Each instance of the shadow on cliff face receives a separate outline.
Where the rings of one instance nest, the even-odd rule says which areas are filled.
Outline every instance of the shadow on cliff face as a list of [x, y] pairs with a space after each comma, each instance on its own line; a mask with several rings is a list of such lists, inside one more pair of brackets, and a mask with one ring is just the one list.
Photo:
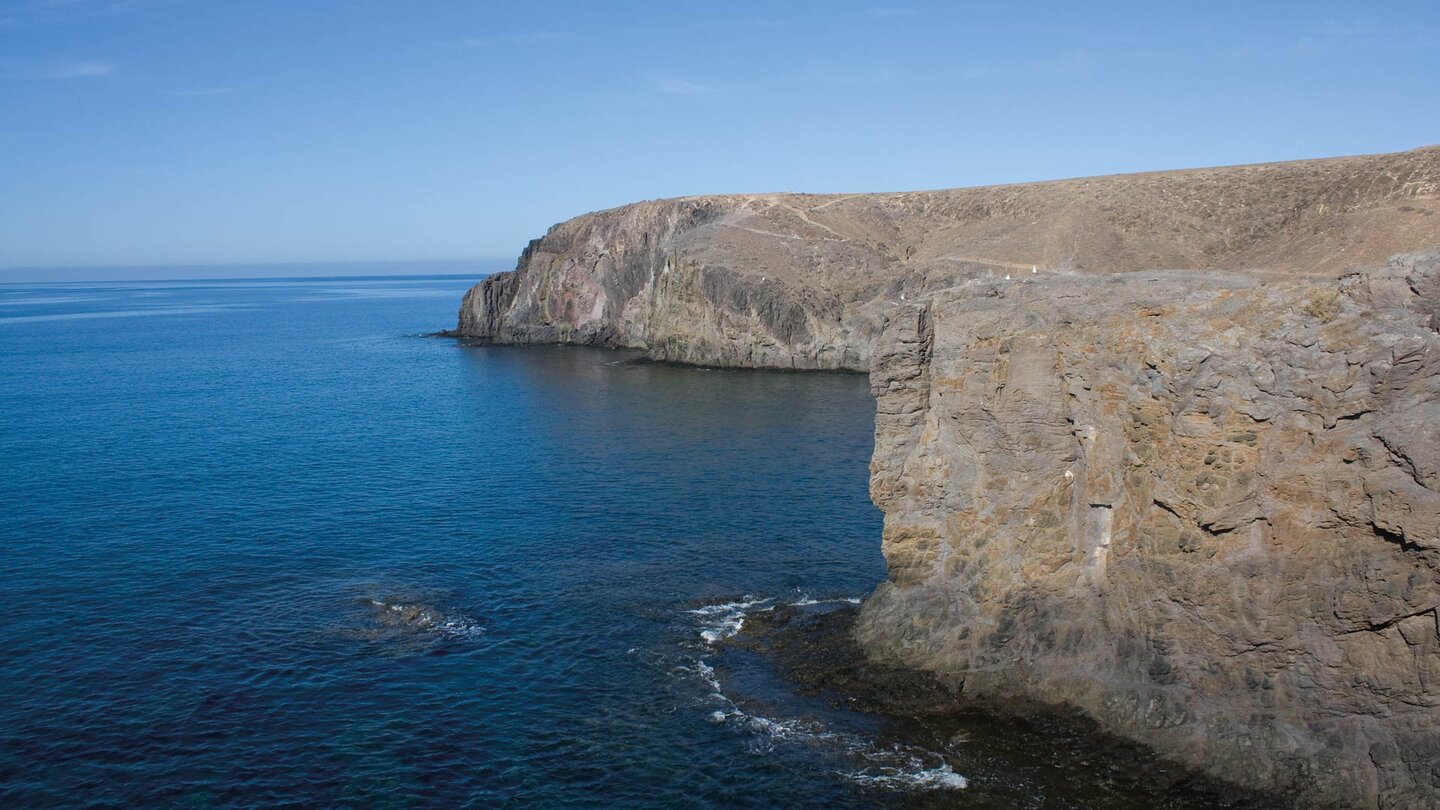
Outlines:
[[828, 725], [863, 727], [878, 749], [919, 750], [938, 754], [946, 771], [962, 775], [969, 785], [962, 795], [920, 791], [909, 795], [905, 806], [1023, 808], [1233, 808], [1240, 810], [1295, 806], [1283, 797], [1259, 795], [1188, 770], [1136, 745], [1102, 733], [1086, 718], [1031, 704], [977, 705], [959, 701], [959, 683], [921, 672], [888, 667], [867, 661], [849, 634], [857, 609], [834, 605], [817, 607], [780, 606], [748, 613], [739, 632], [723, 640], [714, 668], [728, 695], [739, 707], [762, 707], [769, 715], [783, 714], [773, 690], [754, 686], [765, 681], [745, 672], [757, 666], [772, 670], [774, 679], [799, 696], [788, 709], [815, 712], [816, 703], [826, 706]]

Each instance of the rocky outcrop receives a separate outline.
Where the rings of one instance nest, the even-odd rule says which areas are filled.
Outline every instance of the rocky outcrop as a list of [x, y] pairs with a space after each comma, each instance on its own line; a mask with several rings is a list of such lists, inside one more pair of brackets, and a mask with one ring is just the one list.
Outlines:
[[[803, 283], [788, 263], [767, 274], [764, 261], [750, 261], [727, 245], [711, 242], [768, 205], [763, 198], [699, 198], [638, 204], [584, 216], [558, 225], [526, 248], [515, 272], [495, 274], [469, 291], [461, 306], [457, 334], [505, 343], [563, 343], [644, 349], [655, 360], [719, 366], [863, 370], [868, 367], [870, 347], [883, 322], [884, 292], [877, 287], [842, 291], [827, 286]], [[802, 237], [776, 235], [771, 241], [785, 247], [804, 244]], [[762, 244], [759, 253], [766, 256], [776, 245]]]
[[1080, 709], [1113, 731], [1217, 776], [1297, 796], [1305, 805], [1436, 807], [1440, 801], [1440, 270], [1440, 227], [1440, 147], [1390, 155], [912, 194], [712, 197], [641, 203], [563, 222], [527, 248], [516, 271], [494, 275], [465, 296], [457, 334], [508, 343], [555, 342], [640, 348], [657, 360], [731, 366], [870, 370], [877, 411], [871, 494], [886, 516], [883, 543], [890, 577], [862, 608], [855, 636], [874, 659], [940, 674], [977, 699], [1022, 698]]
[[966, 695], [990, 698], [1011, 696], [1082, 708], [1110, 730], [1148, 743], [1189, 764], [1256, 787], [1282, 790], [1315, 804], [1431, 808], [1440, 802], [1440, 342], [1436, 332], [1440, 254], [1400, 257], [1384, 269], [1327, 280], [1261, 280], [1237, 274], [1137, 274], [1099, 278], [1034, 278], [973, 284], [906, 308], [890, 320], [875, 350], [876, 442], [870, 491], [885, 514], [883, 545], [890, 577], [862, 609], [857, 636], [876, 658], [962, 678]]
[[1237, 269], [1275, 274], [1328, 276], [1440, 241], [1440, 147], [1397, 154], [1095, 178], [1007, 186], [893, 194], [823, 195], [786, 194], [711, 196], [640, 203], [582, 216], [555, 226], [525, 250], [515, 271], [490, 276], [465, 297], [456, 334], [505, 343], [569, 343], [642, 349], [654, 359], [721, 366], [868, 370], [875, 338], [892, 311], [920, 297], [982, 277], [1107, 274], [1155, 269]]

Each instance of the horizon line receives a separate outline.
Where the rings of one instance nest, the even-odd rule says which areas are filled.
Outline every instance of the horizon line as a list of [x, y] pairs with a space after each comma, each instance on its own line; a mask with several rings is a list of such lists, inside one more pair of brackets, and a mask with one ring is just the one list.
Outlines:
[[[160, 264], [132, 263], [105, 265], [23, 265], [0, 267], [0, 284], [73, 283], [100, 281], [110, 283], [152, 281], [208, 281], [277, 278], [340, 278], [370, 276], [473, 275], [482, 276], [513, 267], [513, 258], [475, 258], [471, 259], [408, 259], [231, 262], [183, 262]], [[467, 272], [434, 272], [442, 268], [447, 269], [469, 265]], [[275, 272], [288, 270], [320, 271], [304, 273]], [[180, 275], [187, 271], [195, 272], [199, 275]], [[413, 271], [405, 271], [406, 266], [413, 267]], [[132, 272], [136, 275], [120, 275]]]
[[0, 266], [0, 273], [22, 270], [80, 270], [160, 269], [194, 267], [259, 267], [305, 265], [369, 265], [415, 263], [428, 263], [433, 264], [498, 261], [513, 261], [509, 258], [491, 257], [474, 257], [470, 258], [447, 258], [425, 259], [409, 258], [375, 259], [275, 260], [238, 261], [129, 262], [112, 264], [24, 264]]

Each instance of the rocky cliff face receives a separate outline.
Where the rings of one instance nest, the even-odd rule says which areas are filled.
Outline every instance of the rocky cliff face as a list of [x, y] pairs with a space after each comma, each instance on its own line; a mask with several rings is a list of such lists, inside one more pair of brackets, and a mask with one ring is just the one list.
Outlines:
[[1275, 274], [1329, 275], [1440, 241], [1440, 146], [1398, 154], [1095, 178], [1009, 186], [892, 194], [710, 196], [640, 203], [582, 216], [555, 226], [525, 250], [515, 271], [492, 276], [465, 296], [456, 334], [507, 343], [569, 343], [637, 348], [660, 360], [724, 366], [868, 370], [875, 337], [891, 311], [917, 298], [980, 277], [1107, 274], [1154, 269], [1238, 269]]
[[[860, 289], [804, 282], [801, 263], [827, 261], [820, 247], [813, 252], [801, 236], [776, 234], [752, 245], [754, 255], [724, 240], [737, 228], [743, 244], [756, 235], [745, 224], [776, 203], [763, 198], [698, 198], [638, 204], [588, 215], [560, 224], [527, 247], [516, 271], [494, 275], [472, 289], [462, 303], [457, 334], [507, 343], [563, 343], [644, 349], [655, 360], [719, 366], [865, 370], [869, 364], [869, 349], [883, 322], [884, 290], [874, 281]], [[848, 244], [831, 252], [847, 253]]]
[[1440, 348], [1435, 312], [1440, 303], [1440, 253], [1398, 259], [1382, 270], [1330, 280], [1260, 281], [1234, 274], [1174, 274], [978, 283], [897, 312], [876, 345], [872, 384], [878, 403], [871, 495], [885, 513], [884, 548], [891, 577], [863, 607], [859, 637], [872, 656], [964, 678], [964, 693], [979, 697], [1021, 697], [1082, 708], [1109, 728], [1228, 778], [1305, 797], [1308, 802], [1421, 807], [1440, 803]]
[[1440, 247], [1440, 147], [1400, 154], [941, 192], [884, 195], [707, 197], [636, 204], [563, 222], [527, 248], [517, 268], [472, 288], [462, 305], [457, 333], [506, 343], [555, 342], [642, 348], [655, 359], [715, 365], [869, 370], [878, 405], [871, 495], [885, 513], [883, 545], [891, 576], [863, 608], [856, 635], [870, 656], [951, 676], [972, 697], [1020, 698], [1080, 708], [1111, 729], [1223, 778], [1293, 793], [1307, 803], [1421, 808], [1440, 805], [1440, 662], [1440, 253], [1409, 252]]

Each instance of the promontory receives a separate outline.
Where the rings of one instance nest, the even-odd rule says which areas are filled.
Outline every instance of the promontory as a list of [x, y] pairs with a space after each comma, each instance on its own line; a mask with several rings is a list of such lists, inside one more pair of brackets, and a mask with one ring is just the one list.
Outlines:
[[874, 660], [944, 675], [958, 685], [957, 699], [1020, 699], [1083, 711], [1106, 729], [1216, 776], [1315, 806], [1440, 807], [1440, 200], [1440, 146], [1390, 154], [925, 192], [838, 195], [774, 194], [693, 197], [637, 203], [561, 222], [525, 249], [515, 270], [490, 276], [465, 295], [456, 334], [501, 343], [561, 343], [636, 348], [657, 360], [717, 366], [868, 371], [878, 407], [870, 494], [885, 516], [882, 543], [890, 576], [863, 605], [854, 635]]

